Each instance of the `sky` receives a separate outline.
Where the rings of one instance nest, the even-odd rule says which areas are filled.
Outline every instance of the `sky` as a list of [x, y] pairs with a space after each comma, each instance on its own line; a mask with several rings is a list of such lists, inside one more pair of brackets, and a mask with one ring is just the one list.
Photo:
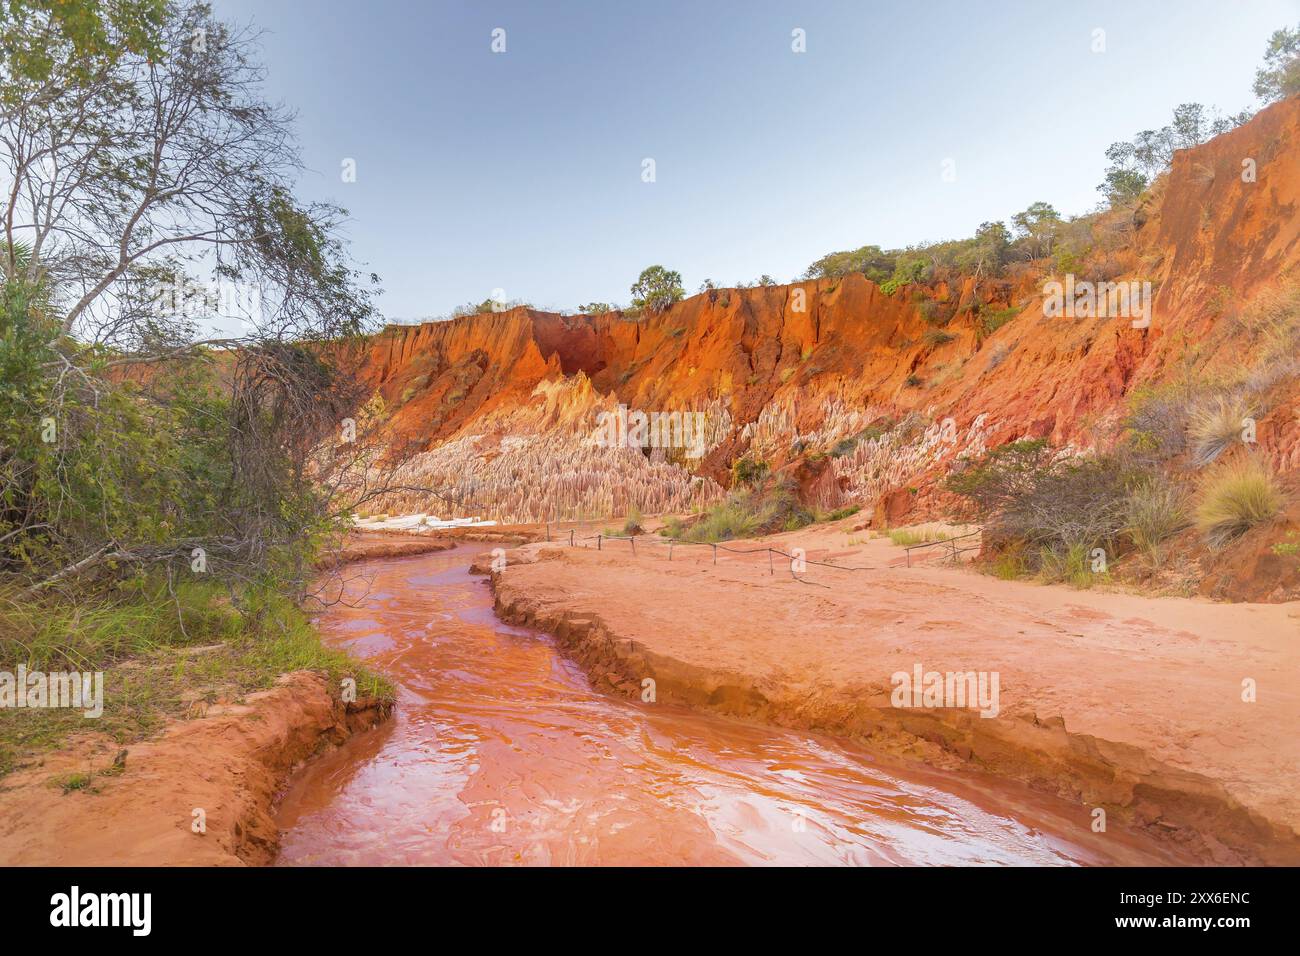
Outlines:
[[[338, 202], [350, 212], [344, 232], [356, 261], [382, 278], [380, 309], [391, 322], [433, 318], [494, 295], [560, 310], [593, 301], [626, 304], [638, 272], [652, 263], [678, 270], [691, 293], [707, 278], [726, 286], [766, 274], [789, 282], [825, 253], [873, 243], [886, 248], [971, 235], [982, 221], [1002, 220], [1040, 199], [1069, 215], [1095, 208], [1109, 143], [1167, 123], [1175, 105], [1192, 100], [1230, 112], [1257, 106], [1250, 89], [1270, 33], [1300, 23], [1300, 0], [1022, 0], [871, 2], [795, 0], [212, 0], [219, 17], [260, 28], [268, 98], [295, 109], [304, 163], [303, 198]], [[504, 30], [504, 52], [493, 52], [495, 30]], [[343, 181], [350, 160], [356, 181]]]

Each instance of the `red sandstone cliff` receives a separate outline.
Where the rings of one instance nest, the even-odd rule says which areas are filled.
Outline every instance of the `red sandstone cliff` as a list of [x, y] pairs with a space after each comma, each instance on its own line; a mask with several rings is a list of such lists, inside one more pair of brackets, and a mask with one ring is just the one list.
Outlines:
[[[1175, 157], [1171, 171], [1137, 212], [1102, 216], [1095, 253], [1079, 266], [1080, 278], [1149, 281], [1155, 293], [1150, 328], [1134, 328], [1130, 318], [1073, 318], [1044, 316], [1045, 264], [1023, 263], [1004, 279], [904, 287], [890, 296], [860, 275], [770, 287], [709, 291], [642, 318], [548, 314], [524, 308], [413, 327], [391, 327], [368, 342], [363, 374], [388, 404], [394, 436], [418, 439], [432, 455], [425, 474], [472, 473], [482, 460], [496, 464], [477, 475], [481, 488], [518, 486], [547, 454], [563, 459], [596, 428], [595, 413], [619, 403], [647, 411], [707, 410], [715, 425], [708, 456], [696, 462], [668, 453], [665, 481], [690, 482], [692, 473], [725, 482], [730, 462], [753, 446], [777, 464], [826, 447], [876, 420], [898, 421], [914, 411], [912, 435], [838, 460], [816, 487], [823, 498], [867, 504], [907, 484], [925, 483], [945, 458], [1030, 434], [1082, 449], [1109, 440], [1133, 389], [1184, 377], [1249, 369], [1261, 353], [1244, 317], [1300, 276], [1300, 100], [1270, 106], [1244, 126]], [[1300, 467], [1300, 434], [1292, 400], [1262, 410], [1259, 447], [1283, 471]], [[599, 461], [553, 463], [577, 502], [589, 487], [607, 489], [592, 511], [637, 505], [615, 487], [627, 476], [602, 480]], [[1015, 311], [1014, 318], [985, 335], [980, 308]], [[528, 439], [531, 463], [513, 461], [514, 438]], [[566, 435], [543, 454], [536, 443], [554, 432]], [[937, 432], [950, 418], [956, 441]]]

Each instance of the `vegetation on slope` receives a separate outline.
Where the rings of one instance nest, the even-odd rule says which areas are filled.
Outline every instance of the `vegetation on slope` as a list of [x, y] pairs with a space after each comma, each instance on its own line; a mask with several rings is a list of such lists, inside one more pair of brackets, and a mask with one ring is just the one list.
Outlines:
[[[392, 690], [321, 648], [299, 606], [313, 597], [313, 559], [357, 504], [377, 492], [369, 483], [371, 409], [333, 347], [371, 326], [371, 281], [351, 270], [336, 230], [344, 211], [292, 198], [298, 165], [287, 114], [259, 98], [260, 75], [248, 35], [215, 19], [204, 3], [72, 1], [6, 3], [0, 22], [0, 158], [13, 185], [13, 200], [0, 215], [0, 234], [24, 237], [0, 248], [0, 670], [105, 672], [105, 714], [98, 725], [72, 710], [42, 709], [3, 712], [0, 771], [25, 747], [52, 744], [67, 730], [101, 729], [125, 740], [151, 729], [187, 701], [237, 695], [300, 665], [354, 677], [373, 694]], [[242, 307], [239, 334], [223, 332], [233, 301]]]

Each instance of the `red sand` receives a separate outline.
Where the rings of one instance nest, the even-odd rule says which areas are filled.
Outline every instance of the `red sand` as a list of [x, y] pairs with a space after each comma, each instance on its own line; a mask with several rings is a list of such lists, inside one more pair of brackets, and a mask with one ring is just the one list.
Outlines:
[[[627, 541], [606, 542], [602, 551], [536, 543], [509, 553], [510, 567], [494, 577], [498, 611], [505, 619], [555, 633], [601, 687], [639, 696], [644, 677], [655, 679], [659, 698], [776, 724], [852, 736], [882, 749], [948, 767], [966, 762], [1028, 782], [1171, 838], [1209, 862], [1300, 863], [1297, 719], [1300, 714], [1300, 655], [1295, 634], [1300, 604], [1215, 604], [1199, 599], [1157, 599], [1003, 581], [954, 567], [901, 567], [902, 551], [883, 538], [850, 546], [845, 530], [780, 535], [774, 543], [807, 547], [808, 557], [876, 568], [852, 573], [811, 567], [805, 577], [830, 588], [794, 581], [786, 567], [769, 577], [767, 557], [724, 555], [712, 566], [710, 548], [676, 548], [670, 563], [666, 546], [643, 539], [634, 557]], [[891, 706], [891, 675], [919, 663], [928, 671], [997, 671], [1000, 675], [1000, 715], [989, 720], [956, 708], [900, 709]], [[1243, 679], [1256, 682], [1258, 702], [1242, 702]]]

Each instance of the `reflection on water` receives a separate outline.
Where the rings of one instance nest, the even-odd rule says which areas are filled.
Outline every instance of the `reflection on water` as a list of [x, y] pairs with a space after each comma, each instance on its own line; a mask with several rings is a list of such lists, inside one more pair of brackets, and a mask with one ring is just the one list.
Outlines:
[[1046, 801], [1015, 787], [884, 766], [850, 743], [700, 714], [663, 704], [634, 703], [598, 694], [545, 635], [504, 625], [494, 617], [488, 585], [466, 572], [474, 547], [419, 557], [372, 562], [355, 572], [370, 580], [368, 595], [355, 607], [336, 606], [320, 623], [327, 642], [350, 650], [399, 684], [396, 718], [314, 762], [296, 779], [281, 805], [282, 865], [339, 864], [1053, 864], [1163, 861], [1125, 841], [1090, 834], [1087, 808]]

